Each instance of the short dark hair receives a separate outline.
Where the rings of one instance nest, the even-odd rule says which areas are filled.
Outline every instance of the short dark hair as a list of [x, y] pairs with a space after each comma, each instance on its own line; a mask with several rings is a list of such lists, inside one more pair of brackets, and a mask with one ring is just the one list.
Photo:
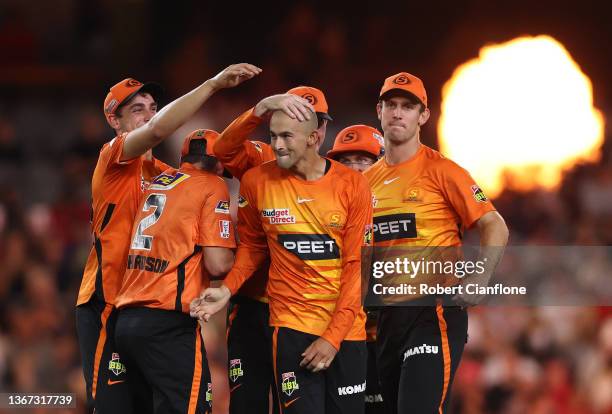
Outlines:
[[326, 121], [326, 118], [324, 118], [324, 114], [319, 112], [316, 113], [317, 119], [317, 129], [321, 128], [323, 125], [324, 121]]
[[180, 163], [187, 162], [193, 164], [201, 163], [201, 167], [202, 169], [210, 172], [214, 171], [215, 167], [217, 163], [217, 158], [206, 154], [206, 147], [207, 143], [205, 139], [198, 139], [196, 140], [192, 140], [189, 144], [189, 152], [185, 155], [181, 157]]

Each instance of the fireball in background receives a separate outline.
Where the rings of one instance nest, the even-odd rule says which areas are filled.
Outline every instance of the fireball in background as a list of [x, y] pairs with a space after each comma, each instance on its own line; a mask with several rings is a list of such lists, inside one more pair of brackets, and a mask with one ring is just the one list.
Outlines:
[[505, 43], [486, 46], [481, 49], [479, 56], [458, 67], [443, 88], [441, 115], [438, 125], [441, 152], [468, 170], [491, 197], [498, 195], [505, 186], [525, 190], [541, 187], [551, 189], [556, 187], [562, 177], [563, 171], [581, 161], [595, 162], [599, 159], [604, 127], [602, 114], [593, 107], [593, 95], [591, 82], [563, 46], [553, 38], [544, 35], [535, 37], [521, 37]]

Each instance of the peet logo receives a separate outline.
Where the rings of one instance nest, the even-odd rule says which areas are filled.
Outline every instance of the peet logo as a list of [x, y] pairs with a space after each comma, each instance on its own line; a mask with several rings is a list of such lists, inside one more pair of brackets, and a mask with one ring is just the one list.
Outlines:
[[363, 382], [365, 383], [355, 385], [342, 387], [338, 387], [338, 393], [340, 396], [347, 395], [351, 395], [353, 394], [365, 392], [366, 386], [366, 382]]
[[438, 354], [438, 346], [435, 346], [424, 344], [423, 345], [414, 347], [405, 351], [404, 356], [404, 360], [405, 360], [409, 357], [414, 355], [427, 354]]
[[340, 250], [335, 240], [326, 234], [279, 234], [277, 240], [286, 250], [303, 260], [323, 260], [336, 259], [340, 258]]
[[290, 214], [290, 209], [286, 208], [282, 208], [278, 209], [262, 209], [262, 216], [269, 219], [270, 224], [292, 224], [296, 223], [295, 216]]
[[417, 238], [415, 213], [402, 213], [400, 214], [389, 215], [374, 217], [374, 238], [375, 242], [408, 238]]

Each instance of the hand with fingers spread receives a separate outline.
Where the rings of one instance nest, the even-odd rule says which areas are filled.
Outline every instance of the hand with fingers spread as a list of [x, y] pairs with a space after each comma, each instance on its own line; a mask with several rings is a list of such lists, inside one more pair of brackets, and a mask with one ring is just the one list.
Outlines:
[[314, 107], [305, 99], [299, 96], [292, 94], [278, 94], [263, 99], [254, 107], [254, 114], [257, 116], [262, 117], [274, 111], [282, 111], [288, 116], [293, 119], [297, 119], [301, 122], [310, 119], [315, 113]]
[[207, 288], [200, 296], [200, 297], [193, 300], [190, 305], [190, 315], [203, 321], [208, 322], [211, 316], [222, 310], [231, 297], [231, 291], [224, 285], [222, 285], [218, 288]]
[[245, 81], [259, 75], [262, 71], [262, 69], [256, 66], [246, 63], [230, 65], [214, 77], [209, 80], [212, 88], [216, 90], [235, 87]]
[[318, 337], [302, 354], [303, 358], [299, 365], [313, 372], [318, 372], [328, 368], [331, 364], [337, 353], [337, 349], [332, 344], [322, 337]]

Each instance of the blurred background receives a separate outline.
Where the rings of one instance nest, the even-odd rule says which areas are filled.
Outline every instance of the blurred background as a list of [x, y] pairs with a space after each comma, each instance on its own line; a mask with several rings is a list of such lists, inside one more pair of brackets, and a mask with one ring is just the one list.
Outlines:
[[[252, 2], [244, 5], [225, 2], [118, 0], [62, 0], [42, 1], [0, 0], [0, 297], [0, 392], [76, 392], [79, 407], [65, 412], [83, 412], [85, 393], [75, 332], [74, 306], [83, 268], [92, 241], [89, 231], [90, 181], [100, 147], [114, 136], [103, 117], [102, 104], [109, 87], [127, 77], [162, 83], [167, 91], [166, 103], [195, 87], [231, 63], [250, 62], [265, 69], [262, 75], [234, 90], [222, 91], [209, 100], [194, 119], [154, 151], [157, 157], [176, 166], [181, 138], [195, 128], [223, 129], [231, 120], [264, 97], [304, 83], [324, 90], [334, 121], [329, 127], [324, 151], [330, 148], [336, 132], [352, 123], [365, 123], [379, 128], [375, 110], [379, 89], [385, 77], [406, 70], [424, 79], [433, 116], [422, 132], [423, 143], [444, 151], [469, 170], [478, 169], [485, 160], [480, 151], [485, 139], [496, 148], [498, 135], [521, 151], [511, 170], [477, 170], [479, 183], [494, 173], [503, 177], [485, 186], [511, 229], [511, 245], [612, 245], [612, 141], [605, 125], [612, 112], [612, 84], [610, 80], [612, 28], [605, 2], [512, 1], [460, 0], [449, 2]], [[609, 307], [560, 307], [478, 308], [470, 310], [469, 341], [453, 387], [453, 413], [612, 413], [612, 312]], [[502, 94], [493, 94], [502, 101], [458, 101], [470, 128], [483, 132], [483, 109], [510, 103], [506, 123], [496, 123], [486, 135], [446, 133], [444, 138], [462, 145], [475, 159], [453, 156], [451, 144], [441, 144], [444, 118], [453, 111], [443, 108], [443, 99], [452, 95], [450, 87], [460, 65], [478, 58], [486, 45], [502, 45], [521, 36], [549, 35], [565, 49], [591, 89], [579, 108], [595, 115], [582, 122], [572, 111], [556, 116], [562, 131], [525, 125], [524, 121], [547, 107], [545, 91], [534, 108], [528, 96], [509, 102]], [[215, 413], [225, 413], [228, 401], [222, 320], [206, 328], [206, 341], [213, 372]], [[537, 180], [540, 158], [531, 159], [527, 167], [519, 162], [540, 138], [549, 140], [548, 148], [589, 140], [591, 147], [559, 161], [552, 179]], [[576, 100], [564, 80], [556, 80], [554, 102], [570, 108]], [[588, 137], [581, 136], [584, 121], [597, 124]], [[485, 154], [488, 164], [498, 164], [495, 151]], [[509, 126], [519, 127], [516, 135], [507, 134]], [[541, 66], [529, 57], [521, 64]], [[507, 83], [519, 76], [503, 74]]]

